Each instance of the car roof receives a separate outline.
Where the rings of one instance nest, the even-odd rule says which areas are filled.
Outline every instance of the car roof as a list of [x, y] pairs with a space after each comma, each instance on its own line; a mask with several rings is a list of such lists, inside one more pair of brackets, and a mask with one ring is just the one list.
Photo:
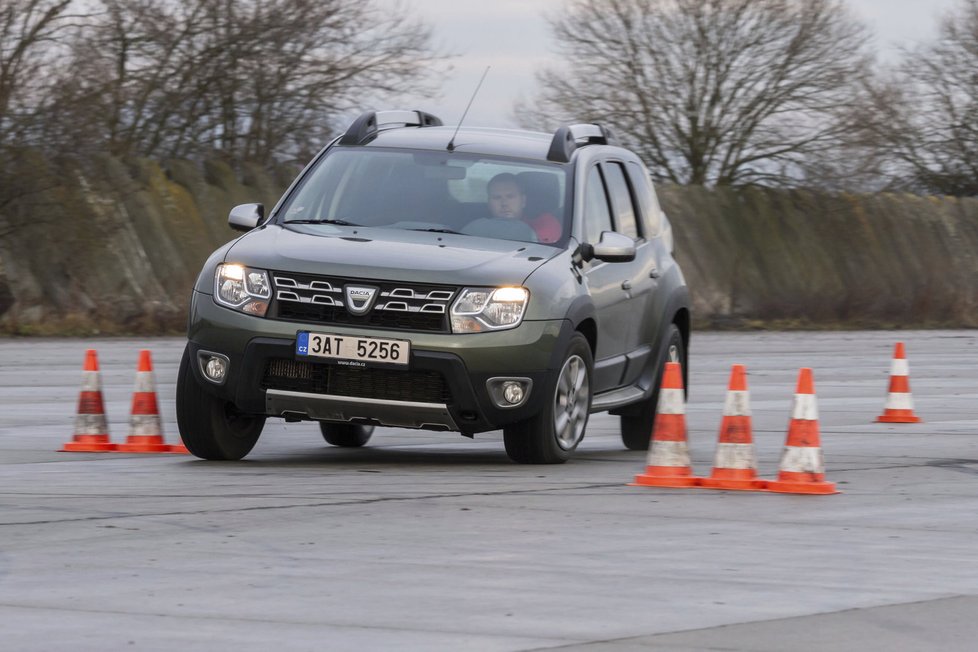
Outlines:
[[361, 145], [368, 147], [385, 147], [448, 151], [448, 143], [453, 140], [453, 150], [465, 153], [506, 156], [546, 161], [553, 134], [524, 130], [472, 127], [461, 127], [456, 135], [456, 127], [434, 127], [418, 128], [407, 127], [380, 131], [370, 141]]
[[386, 111], [367, 111], [361, 114], [336, 141], [339, 146], [378, 147], [396, 147], [450, 152], [460, 150], [470, 153], [505, 156], [547, 161], [561, 164], [570, 162], [578, 148], [587, 145], [618, 146], [618, 140], [609, 129], [597, 123], [560, 126], [552, 135], [533, 131], [468, 127], [446, 127], [441, 119], [423, 111], [390, 110]]

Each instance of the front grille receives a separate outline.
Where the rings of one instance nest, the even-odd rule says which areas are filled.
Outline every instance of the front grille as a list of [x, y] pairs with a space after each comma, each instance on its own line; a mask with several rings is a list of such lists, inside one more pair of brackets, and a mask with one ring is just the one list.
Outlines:
[[[450, 286], [407, 284], [387, 281], [374, 281], [273, 272], [272, 276], [275, 289], [275, 297], [269, 317], [295, 321], [370, 328], [440, 332], [449, 332], [447, 317], [451, 304], [457, 293], [457, 288]], [[377, 288], [377, 294], [372, 308], [364, 315], [353, 314], [348, 308], [345, 288], [347, 284]]]
[[263, 389], [271, 389], [319, 394], [326, 394], [383, 400], [409, 401], [451, 404], [451, 394], [443, 375], [435, 371], [362, 368], [325, 364], [319, 364], [280, 358], [268, 360], [261, 385]]

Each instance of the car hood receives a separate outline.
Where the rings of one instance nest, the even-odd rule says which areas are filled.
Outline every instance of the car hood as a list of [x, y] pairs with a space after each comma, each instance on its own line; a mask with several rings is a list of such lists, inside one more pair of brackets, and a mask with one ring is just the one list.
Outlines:
[[552, 246], [471, 236], [390, 229], [313, 225], [294, 225], [287, 227], [270, 225], [250, 232], [241, 238], [228, 250], [225, 260], [263, 269], [355, 278], [456, 285], [488, 285], [521, 284], [529, 274], [561, 250]]

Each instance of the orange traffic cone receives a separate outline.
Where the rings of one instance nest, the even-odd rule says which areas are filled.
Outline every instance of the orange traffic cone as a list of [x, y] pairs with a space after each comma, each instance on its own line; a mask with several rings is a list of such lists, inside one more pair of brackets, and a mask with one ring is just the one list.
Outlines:
[[164, 443], [161, 420], [159, 414], [150, 351], [141, 349], [139, 357], [131, 409], [129, 434], [125, 443], [117, 445], [116, 450], [120, 452], [145, 453], [170, 452], [170, 447]]
[[182, 441], [178, 444], [168, 445], [168, 452], [173, 453], [190, 454], [189, 450], [186, 447]]
[[914, 423], [921, 422], [921, 419], [913, 414], [913, 403], [909, 385], [909, 367], [903, 342], [896, 343], [892, 361], [888, 394], [883, 413], [875, 421], [886, 423]]
[[792, 417], [789, 424], [785, 448], [782, 455], [778, 479], [766, 482], [766, 489], [773, 492], [807, 494], [831, 494], [838, 493], [834, 484], [824, 481], [824, 461], [820, 443], [817, 406], [811, 368], [801, 368], [794, 400]]
[[703, 478], [701, 486], [708, 488], [744, 490], [754, 490], [763, 489], [766, 482], [757, 478], [757, 460], [752, 435], [751, 413], [745, 366], [735, 363], [732, 367], [719, 435], [719, 439], [713, 469], [709, 478]]
[[698, 486], [701, 479], [693, 477], [686, 437], [685, 406], [681, 368], [679, 363], [667, 362], [660, 390], [645, 472], [636, 476], [633, 485], [669, 487], [685, 487]]
[[66, 442], [60, 450], [64, 452], [106, 452], [115, 450], [117, 445], [110, 443], [99, 374], [99, 368], [96, 351], [90, 348], [86, 353], [83, 369], [83, 381], [79, 397], [72, 441]]

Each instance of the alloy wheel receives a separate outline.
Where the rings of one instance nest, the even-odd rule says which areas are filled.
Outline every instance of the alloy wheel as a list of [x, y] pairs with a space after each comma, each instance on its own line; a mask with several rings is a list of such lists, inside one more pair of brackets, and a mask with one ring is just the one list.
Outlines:
[[566, 360], [559, 375], [554, 400], [554, 431], [557, 443], [563, 450], [572, 450], [583, 436], [589, 412], [589, 381], [586, 362], [579, 356], [575, 354]]

